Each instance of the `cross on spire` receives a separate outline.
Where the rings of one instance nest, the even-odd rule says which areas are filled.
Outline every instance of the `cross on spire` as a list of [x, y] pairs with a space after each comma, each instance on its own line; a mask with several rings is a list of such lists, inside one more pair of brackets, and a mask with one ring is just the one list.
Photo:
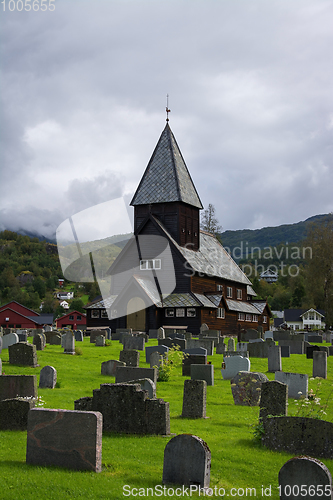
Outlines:
[[168, 122], [169, 120], [168, 115], [171, 111], [168, 106], [168, 100], [169, 96], [167, 93], [167, 101], [166, 110], [167, 116], [166, 121]]

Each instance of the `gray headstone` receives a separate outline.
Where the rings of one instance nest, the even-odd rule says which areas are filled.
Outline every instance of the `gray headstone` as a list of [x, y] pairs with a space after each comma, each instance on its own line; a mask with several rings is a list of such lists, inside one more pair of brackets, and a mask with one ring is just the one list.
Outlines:
[[145, 341], [146, 340], [142, 337], [136, 336], [124, 336], [123, 339], [123, 349], [126, 350], [131, 350], [131, 349], [144, 351]]
[[150, 361], [150, 356], [152, 352], [158, 352], [162, 355], [167, 355], [168, 351], [169, 351], [169, 347], [163, 345], [160, 345], [156, 346], [148, 346], [145, 348], [146, 362], [147, 363], [151, 362]]
[[258, 406], [260, 401], [261, 391], [261, 386], [263, 382], [267, 382], [268, 380], [267, 376], [261, 373], [240, 371], [231, 381], [231, 388], [234, 401], [235, 405], [250, 406]]
[[250, 371], [250, 365], [251, 367], [250, 361], [248, 358], [241, 356], [237, 355], [235, 356], [224, 357], [224, 361], [222, 365], [221, 373], [224, 380], [230, 380], [236, 376], [239, 371]]
[[58, 466], [78, 470], [88, 470], [96, 472], [101, 472], [102, 440], [102, 414], [98, 412], [88, 412], [34, 408], [28, 413], [28, 423], [26, 462], [33, 465], [46, 466]]
[[55, 368], [51, 366], [44, 366], [40, 372], [39, 388], [48, 388], [52, 389], [55, 387], [57, 380], [57, 372]]
[[281, 357], [290, 357], [290, 346], [279, 346], [281, 349]]
[[305, 350], [305, 348], [304, 341], [288, 340], [279, 340], [278, 344], [280, 345], [278, 346], [284, 346], [288, 345], [290, 348], [290, 354], [304, 354]]
[[8, 349], [9, 357], [9, 363], [14, 364], [34, 367], [38, 366], [37, 357], [36, 346], [27, 342], [18, 342], [20, 343], [10, 345]]
[[80, 330], [76, 330], [74, 333], [75, 337], [75, 341], [82, 342], [83, 342], [83, 332]]
[[100, 347], [105, 347], [105, 337], [104, 335], [100, 335], [95, 338], [95, 346]]
[[313, 377], [319, 377], [325, 379], [327, 378], [327, 353], [324, 351], [314, 351], [313, 354]]
[[171, 439], [166, 446], [164, 453], [163, 476], [163, 484], [193, 485], [197, 485], [203, 488], [208, 488], [210, 483], [211, 453], [207, 444], [203, 440], [196, 436], [188, 434], [181, 434]]
[[74, 355], [75, 353], [75, 339], [74, 335], [72, 331], [68, 331], [63, 335], [62, 340], [63, 338], [63, 343], [64, 353]]
[[288, 397], [295, 399], [306, 398], [308, 395], [308, 375], [306, 374], [291, 373], [283, 372], [275, 372], [275, 380], [284, 383], [288, 385]]
[[33, 337], [33, 343], [36, 347], [36, 350], [44, 350], [45, 346], [45, 344], [43, 336], [40, 334], [38, 334]]
[[193, 339], [193, 338], [186, 341], [187, 343], [186, 347], [183, 348], [186, 349], [191, 349], [201, 347], [207, 350], [207, 355], [210, 356], [214, 354], [214, 341], [210, 340], [202, 339]]
[[154, 367], [158, 368], [163, 365], [163, 355], [161, 355], [158, 351], [154, 351], [152, 352], [151, 352], [149, 360], [150, 368], [154, 368]]
[[128, 366], [122, 367], [118, 366], [116, 370], [116, 378], [115, 382], [120, 383], [147, 378], [151, 379], [156, 386], [158, 374], [158, 370], [155, 368], [148, 368], [134, 367]]
[[50, 345], [62, 345], [62, 339], [61, 335], [52, 335], [52, 337], [50, 337]]
[[114, 376], [116, 375], [116, 370], [118, 366], [127, 366], [124, 362], [116, 360], [109, 360], [101, 363], [101, 375]]
[[209, 329], [208, 325], [205, 323], [203, 323], [200, 327], [200, 333], [202, 333], [208, 331]]
[[227, 347], [225, 343], [221, 341], [220, 341], [218, 345], [216, 347], [216, 354], [224, 354], [226, 350], [226, 346]]
[[205, 380], [185, 380], [184, 385], [183, 403], [182, 416], [184, 418], [206, 418], [206, 406], [207, 384]]
[[140, 355], [139, 351], [133, 350], [122, 350], [121, 352], [120, 350], [119, 360], [125, 363], [127, 365], [125, 366], [138, 367], [139, 365], [139, 361]]
[[322, 335], [312, 335], [308, 334], [307, 339], [308, 342], [322, 343], [323, 342], [323, 338]]
[[235, 351], [235, 339], [232, 337], [228, 339], [228, 351]]
[[135, 380], [125, 382], [131, 384], [140, 384], [141, 388], [141, 390], [144, 390], [148, 392], [148, 396], [150, 400], [156, 398], [156, 385], [151, 379], [147, 378], [144, 378]]
[[11, 345], [18, 343], [19, 341], [18, 335], [15, 333], [8, 333], [2, 337], [2, 349], [6, 349]]
[[183, 358], [182, 363], [182, 375], [185, 376], [190, 376], [191, 374], [191, 366], [192, 364], [199, 365], [197, 364], [206, 365], [207, 363], [207, 355], [195, 354], [189, 354]]
[[279, 346], [273, 345], [268, 348], [268, 372], [271, 372], [282, 371], [281, 352], [281, 347]]
[[157, 339], [158, 330], [156, 329], [149, 329], [148, 334], [150, 339]]
[[196, 348], [189, 349], [185, 349], [182, 351], [186, 354], [191, 355], [198, 355], [207, 356], [207, 349], [206, 349], [202, 347], [198, 347]]
[[281, 500], [299, 499], [312, 500], [322, 498], [332, 500], [332, 477], [330, 472], [324, 464], [315, 458], [301, 456], [292, 458], [285, 463], [280, 470], [278, 475], [280, 496]]
[[286, 384], [276, 381], [267, 381], [262, 383], [261, 387], [260, 410], [259, 419], [265, 419], [270, 415], [274, 416], [287, 415], [288, 391], [288, 387]]
[[157, 339], [164, 339], [165, 337], [165, 332], [163, 328], [161, 326], [157, 331]]
[[212, 386], [214, 385], [214, 365], [210, 364], [192, 364], [190, 365], [191, 375], [191, 380], [205, 380], [207, 384], [207, 385]]

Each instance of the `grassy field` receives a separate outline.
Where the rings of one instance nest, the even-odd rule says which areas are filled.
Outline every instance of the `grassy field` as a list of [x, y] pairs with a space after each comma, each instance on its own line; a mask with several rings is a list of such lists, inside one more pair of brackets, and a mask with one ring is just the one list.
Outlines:
[[[252, 426], [258, 422], [258, 407], [243, 407], [234, 405], [229, 381], [223, 380], [220, 372], [222, 355], [215, 355], [210, 358], [215, 368], [215, 385], [207, 387], [207, 418], [198, 420], [181, 419], [184, 379], [181, 374], [181, 368], [177, 368], [168, 382], [157, 382], [157, 396], [170, 403], [171, 429], [172, 436], [143, 436], [103, 434], [102, 473], [80, 472], [56, 468], [48, 468], [25, 465], [26, 445], [26, 431], [0, 431], [0, 499], [8, 500], [124, 499], [136, 496], [155, 498], [179, 498], [184, 496], [181, 491], [164, 490], [149, 490], [162, 483], [163, 460], [164, 448], [173, 435], [184, 433], [194, 434], [206, 441], [211, 451], [211, 488], [216, 488], [212, 498], [220, 498], [225, 489], [225, 497], [238, 498], [249, 497], [278, 499], [278, 471], [292, 455], [268, 450], [255, 440]], [[74, 400], [84, 396], [92, 396], [92, 391], [102, 383], [114, 383], [114, 378], [100, 375], [101, 362], [111, 359], [118, 359], [122, 345], [113, 340], [111, 346], [99, 347], [89, 343], [89, 338], [85, 338], [83, 343], [78, 343], [83, 355], [64, 355], [62, 347], [46, 345], [45, 351], [38, 351], [39, 368], [20, 367], [8, 364], [8, 350], [2, 350], [3, 373], [8, 374], [36, 374], [39, 383], [39, 373], [42, 367], [50, 364], [56, 368], [58, 376], [58, 387], [54, 389], [39, 389], [38, 394], [45, 401], [44, 408], [74, 409]], [[328, 401], [326, 420], [333, 421], [333, 405], [331, 398], [333, 379], [333, 357], [328, 357], [328, 379], [321, 382], [319, 393], [323, 405]], [[293, 355], [289, 358], [282, 358], [283, 371], [305, 373], [312, 377], [312, 361], [303, 355]], [[251, 371], [263, 372], [273, 381], [274, 375], [267, 372], [267, 359], [251, 358]], [[318, 380], [309, 380], [309, 388], [318, 393]], [[329, 469], [333, 474], [333, 460], [320, 459]], [[294, 414], [297, 410], [293, 400], [289, 400], [289, 414]], [[140, 353], [140, 366], [146, 366], [144, 353]], [[157, 345], [157, 340], [150, 340], [148, 345]]]

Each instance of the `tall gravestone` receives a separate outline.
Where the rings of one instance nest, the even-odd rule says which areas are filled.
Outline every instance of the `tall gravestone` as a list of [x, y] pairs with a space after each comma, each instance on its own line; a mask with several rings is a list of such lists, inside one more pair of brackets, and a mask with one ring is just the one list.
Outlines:
[[322, 498], [333, 500], [332, 487], [332, 477], [330, 472], [326, 466], [321, 462], [314, 458], [303, 456], [299, 457], [295, 457], [287, 461], [282, 467], [279, 472], [278, 478], [279, 482], [279, 492], [281, 500], [299, 499], [310, 500]]
[[36, 334], [33, 339], [33, 343], [36, 347], [36, 350], [44, 350], [45, 346], [45, 344], [43, 336], [40, 334]]
[[68, 331], [64, 334], [63, 339], [63, 343], [64, 353], [74, 355], [75, 353], [75, 339], [74, 335], [72, 331]]
[[28, 413], [35, 405], [35, 399], [29, 399], [18, 397], [16, 397], [11, 399], [7, 399], [0, 401], [0, 430], [27, 430]]
[[163, 355], [162, 355], [157, 351], [153, 351], [150, 355], [149, 359], [150, 367], [150, 368], [154, 368], [154, 367], [158, 368], [163, 365]]
[[221, 373], [224, 380], [230, 380], [236, 376], [239, 371], [245, 371], [249, 372], [251, 364], [248, 358], [241, 356], [237, 355], [233, 356], [224, 357], [224, 361], [222, 365]]
[[19, 342], [19, 339], [17, 334], [15, 333], [8, 333], [2, 337], [2, 347], [3, 349], [7, 349], [10, 346]]
[[124, 362], [116, 360], [109, 360], [101, 363], [101, 375], [114, 376], [116, 375], [116, 370], [118, 366], [127, 366]]
[[295, 399], [306, 398], [308, 395], [308, 374], [303, 374], [284, 372], [275, 372], [275, 380], [284, 383], [288, 385], [288, 397]]
[[183, 401], [182, 418], [206, 418], [206, 406], [207, 384], [205, 380], [185, 380], [184, 385]]
[[261, 388], [260, 408], [259, 419], [261, 420], [266, 419], [269, 415], [276, 416], [287, 416], [288, 400], [288, 385], [281, 382], [275, 381], [267, 381], [262, 383]]
[[44, 366], [40, 372], [39, 388], [48, 388], [52, 389], [56, 387], [55, 386], [57, 381], [57, 372], [55, 368], [51, 366]]
[[281, 354], [281, 346], [271, 345], [268, 349], [268, 372], [271, 372], [282, 371]]
[[327, 353], [324, 351], [314, 351], [313, 354], [313, 377], [319, 377], [325, 379], [327, 378]]
[[165, 332], [164, 328], [160, 327], [159, 329], [158, 327], [157, 334], [157, 339], [165, 339]]
[[231, 336], [228, 340], [228, 351], [235, 351], [235, 339], [232, 337]]
[[196, 436], [188, 434], [181, 434], [171, 439], [166, 446], [164, 452], [163, 477], [163, 484], [176, 484], [189, 486], [192, 485], [197, 485], [203, 488], [208, 488], [210, 483], [211, 452], [207, 444], [203, 440]]

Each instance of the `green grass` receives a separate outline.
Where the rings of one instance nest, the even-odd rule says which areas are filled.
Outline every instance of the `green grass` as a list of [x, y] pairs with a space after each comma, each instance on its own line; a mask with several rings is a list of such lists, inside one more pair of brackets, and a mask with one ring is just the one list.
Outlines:
[[[55, 499], [115, 499], [134, 498], [123, 496], [123, 486], [128, 485], [132, 488], [153, 488], [162, 482], [164, 448], [171, 437], [104, 434], [102, 454], [103, 469], [101, 473], [80, 472], [62, 469], [31, 466], [25, 463], [26, 443], [26, 431], [0, 431], [0, 473], [1, 481], [0, 498], [4, 500]], [[281, 467], [292, 455], [268, 450], [254, 440], [251, 425], [258, 421], [258, 407], [243, 407], [234, 405], [229, 381], [222, 380], [220, 369], [223, 355], [214, 355], [211, 359], [215, 369], [215, 385], [207, 388], [207, 419], [193, 420], [181, 418], [184, 377], [181, 376], [181, 369], [176, 369], [168, 382], [158, 382], [156, 395], [170, 403], [171, 434], [192, 433], [206, 441], [211, 451], [211, 487], [224, 488], [228, 494], [231, 488], [244, 488], [234, 498], [246, 497], [246, 488], [256, 488], [256, 498], [263, 498], [261, 489], [271, 487], [272, 494], [270, 498], [277, 499], [278, 473]], [[57, 369], [59, 387], [54, 389], [39, 389], [38, 393], [45, 402], [45, 408], [74, 409], [74, 400], [84, 396], [92, 396], [92, 391], [102, 383], [114, 382], [114, 378], [100, 375], [101, 362], [111, 359], [119, 359], [119, 352], [122, 346], [115, 340], [109, 347], [97, 347], [86, 338], [83, 343], [76, 343], [81, 347], [83, 354], [79, 356], [64, 355], [61, 347], [47, 344], [44, 351], [38, 351], [39, 368], [20, 367], [8, 364], [8, 350], [3, 350], [1, 354], [4, 374], [36, 374], [39, 383], [39, 372], [43, 366], [52, 365]], [[283, 371], [305, 373], [312, 377], [312, 362], [303, 355], [293, 355], [289, 358], [282, 358]], [[326, 401], [331, 392], [333, 380], [333, 357], [328, 357], [328, 379], [322, 381], [320, 392], [321, 401]], [[251, 358], [251, 371], [266, 373], [269, 379], [274, 380], [274, 374], [267, 373], [267, 359]], [[333, 404], [330, 397], [326, 420], [333, 420]], [[333, 460], [321, 459], [329, 469], [333, 473]], [[294, 402], [289, 400], [289, 415], [297, 411]], [[316, 392], [318, 380], [311, 380], [308, 386]], [[140, 353], [140, 366], [146, 366], [144, 353]], [[175, 495], [167, 495], [160, 498], [180, 498]], [[150, 340], [149, 345], [157, 345], [157, 340]], [[147, 495], [148, 490], [140, 490]]]

